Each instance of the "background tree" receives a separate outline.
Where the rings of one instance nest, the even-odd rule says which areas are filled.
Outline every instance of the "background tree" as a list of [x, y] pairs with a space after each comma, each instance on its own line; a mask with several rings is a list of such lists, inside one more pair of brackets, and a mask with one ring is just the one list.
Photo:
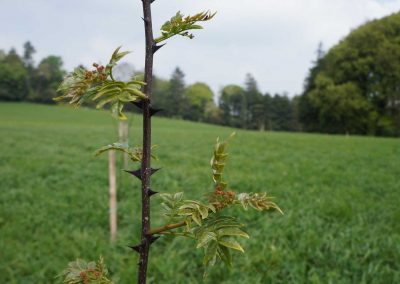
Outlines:
[[167, 94], [163, 103], [165, 107], [165, 111], [167, 116], [174, 117], [181, 117], [184, 110], [184, 105], [185, 83], [184, 79], [185, 75], [182, 70], [178, 67], [176, 67], [171, 76], [169, 83]]
[[234, 127], [243, 128], [246, 126], [246, 112], [247, 114], [246, 108], [247, 104], [246, 101], [245, 90], [241, 87], [237, 85], [228, 85], [222, 89], [221, 94], [219, 100], [219, 106], [221, 110], [222, 114], [222, 118], [223, 124]]
[[320, 75], [317, 77], [316, 84], [317, 88], [309, 93], [309, 99], [312, 106], [319, 110], [319, 121], [320, 127], [329, 133], [344, 133], [348, 134], [359, 133], [369, 133], [369, 131], [374, 131], [373, 127], [375, 119], [377, 115], [374, 111], [373, 105], [362, 97], [357, 85], [351, 82], [339, 85], [335, 85], [330, 79]]
[[[305, 85], [305, 91], [300, 101], [300, 119], [307, 130], [336, 133], [344, 133], [348, 127], [357, 134], [400, 135], [400, 90], [399, 86], [400, 78], [400, 47], [398, 43], [400, 39], [400, 12], [378, 20], [370, 21], [352, 32], [343, 40], [322, 57], [318, 59], [315, 66], [311, 69]], [[339, 96], [343, 101], [342, 108], [348, 108], [345, 112], [341, 109], [340, 113], [326, 113], [336, 111], [323, 103], [327, 101], [327, 96], [332, 96], [331, 100], [336, 100]], [[359, 119], [355, 116], [350, 118], [348, 114], [357, 108], [357, 114], [363, 116]], [[349, 119], [357, 119], [350, 124]], [[329, 116], [329, 120], [323, 118]], [[320, 96], [320, 100], [316, 99]]]
[[13, 47], [7, 54], [3, 53], [0, 59], [0, 99], [8, 101], [19, 101], [24, 100], [28, 96], [29, 90], [28, 80], [29, 80], [27, 71], [22, 60]]
[[37, 102], [46, 103], [53, 103], [53, 99], [56, 95], [57, 86], [62, 82], [65, 72], [62, 68], [63, 63], [61, 57], [57, 56], [49, 56], [41, 60], [41, 61], [36, 69], [32, 78], [32, 90], [30, 100]]
[[214, 95], [212, 91], [208, 85], [204, 83], [196, 83], [189, 86], [185, 89], [183, 101], [183, 111], [182, 115], [184, 119], [196, 121], [205, 121], [207, 117], [206, 111], [210, 112], [214, 104], [213, 99]]
[[34, 66], [34, 60], [33, 56], [36, 51], [34, 47], [31, 43], [32, 42], [28, 41], [24, 43], [23, 48], [24, 49], [23, 56], [23, 60], [24, 64], [27, 68], [32, 70]]
[[[153, 98], [154, 104], [155, 104], [162, 109], [166, 109], [169, 105], [168, 97], [168, 93], [170, 88], [170, 84], [169, 80], [166, 80], [157, 76], [153, 76], [153, 82], [154, 80], [153, 87]], [[161, 116], [169, 116], [169, 112], [166, 110], [161, 112], [160, 113]]]
[[255, 79], [251, 74], [247, 74], [245, 81], [245, 100], [246, 104], [245, 117], [245, 123], [244, 128], [251, 129], [258, 129], [263, 130], [265, 126], [264, 125], [264, 107], [262, 95], [259, 90], [257, 83]]
[[262, 97], [263, 101], [264, 119], [264, 128], [267, 130], [271, 130], [273, 129], [273, 125], [272, 104], [272, 98], [270, 94], [268, 93], [267, 93]]
[[282, 95], [276, 94], [271, 100], [271, 121], [272, 125], [271, 129], [279, 131], [288, 131], [292, 130], [292, 121], [293, 117], [292, 112], [292, 106], [290, 100], [287, 95]]

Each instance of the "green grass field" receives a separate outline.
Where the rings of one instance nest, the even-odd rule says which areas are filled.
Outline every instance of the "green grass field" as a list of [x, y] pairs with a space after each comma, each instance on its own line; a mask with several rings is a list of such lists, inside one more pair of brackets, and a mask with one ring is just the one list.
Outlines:
[[[285, 214], [234, 211], [247, 226], [246, 230], [252, 237], [242, 242], [246, 250], [246, 255], [235, 254], [233, 270], [220, 266], [214, 268], [206, 279], [202, 278], [202, 252], [194, 250], [194, 244], [188, 239], [163, 239], [152, 245], [149, 272], [150, 283], [360, 283], [400, 283], [400, 140], [396, 139], [239, 131], [229, 147], [230, 157], [225, 177], [236, 191], [249, 192], [267, 191], [283, 209]], [[116, 245], [110, 245], [108, 233], [108, 188], [106, 155], [93, 159], [93, 152], [99, 147], [116, 141], [116, 124], [105, 111], [25, 104], [0, 103], [0, 283], [60, 283], [55, 277], [65, 268], [68, 262], [77, 258], [96, 259], [102, 254], [117, 284], [136, 283], [137, 255], [125, 246], [137, 243], [139, 235], [139, 182], [120, 170], [118, 178], [118, 196], [119, 236]], [[202, 198], [203, 194], [212, 190], [209, 162], [216, 136], [225, 137], [231, 133], [232, 129], [182, 121], [154, 118], [153, 141], [158, 145], [156, 166], [164, 168], [153, 176], [153, 189], [163, 192], [185, 191], [187, 197]], [[130, 136], [134, 144], [140, 144], [140, 118], [134, 116]], [[160, 197], [153, 197], [153, 226], [161, 225], [157, 205]]]

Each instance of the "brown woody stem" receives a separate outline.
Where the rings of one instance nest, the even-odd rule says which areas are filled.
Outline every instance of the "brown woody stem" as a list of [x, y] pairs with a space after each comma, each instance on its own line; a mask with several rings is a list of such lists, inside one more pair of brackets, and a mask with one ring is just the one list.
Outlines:
[[144, 100], [142, 109], [143, 111], [143, 154], [141, 167], [142, 195], [142, 218], [141, 241], [138, 276], [138, 284], [146, 284], [149, 251], [151, 241], [151, 237], [148, 233], [150, 230], [150, 198], [151, 154], [151, 120], [150, 103], [152, 92], [153, 64], [153, 48], [155, 44], [153, 36], [151, 9], [151, 0], [142, 0], [143, 10], [143, 16], [145, 32], [145, 67], [144, 80], [146, 84], [144, 88], [144, 92], [148, 98], [148, 100]]

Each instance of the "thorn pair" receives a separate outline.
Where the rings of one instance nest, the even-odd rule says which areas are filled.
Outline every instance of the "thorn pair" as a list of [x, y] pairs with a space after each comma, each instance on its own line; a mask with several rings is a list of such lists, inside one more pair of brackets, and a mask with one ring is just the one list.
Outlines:
[[[140, 167], [138, 170], [130, 171], [126, 170], [124, 171], [133, 175], [139, 179], [140, 180], [142, 180], [142, 171]], [[159, 168], [151, 168], [150, 171], [150, 176], [152, 175], [159, 170], [161, 169]]]
[[[131, 171], [125, 170], [126, 172], [131, 174], [138, 178], [140, 180], [142, 180], [142, 175], [141, 168], [137, 169], [139, 170]], [[148, 192], [149, 197], [151, 197], [153, 195], [159, 193], [156, 191], [151, 190], [153, 189], [149, 189]], [[158, 171], [161, 168], [153, 169], [155, 168], [151, 168], [150, 175], [151, 175]]]

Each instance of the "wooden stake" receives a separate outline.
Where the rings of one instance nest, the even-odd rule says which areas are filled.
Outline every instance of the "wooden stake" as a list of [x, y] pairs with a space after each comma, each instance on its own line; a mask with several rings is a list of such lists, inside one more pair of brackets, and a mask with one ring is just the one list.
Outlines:
[[109, 151], [109, 198], [110, 220], [110, 238], [113, 243], [116, 239], [117, 235], [117, 199], [116, 176], [116, 166], [115, 151]]
[[[119, 138], [119, 142], [123, 144], [129, 144], [129, 136], [128, 132], [129, 128], [128, 121], [120, 121], [119, 124], [118, 130]], [[124, 153], [123, 156], [123, 164], [125, 169], [128, 167], [129, 157], [127, 153]]]

